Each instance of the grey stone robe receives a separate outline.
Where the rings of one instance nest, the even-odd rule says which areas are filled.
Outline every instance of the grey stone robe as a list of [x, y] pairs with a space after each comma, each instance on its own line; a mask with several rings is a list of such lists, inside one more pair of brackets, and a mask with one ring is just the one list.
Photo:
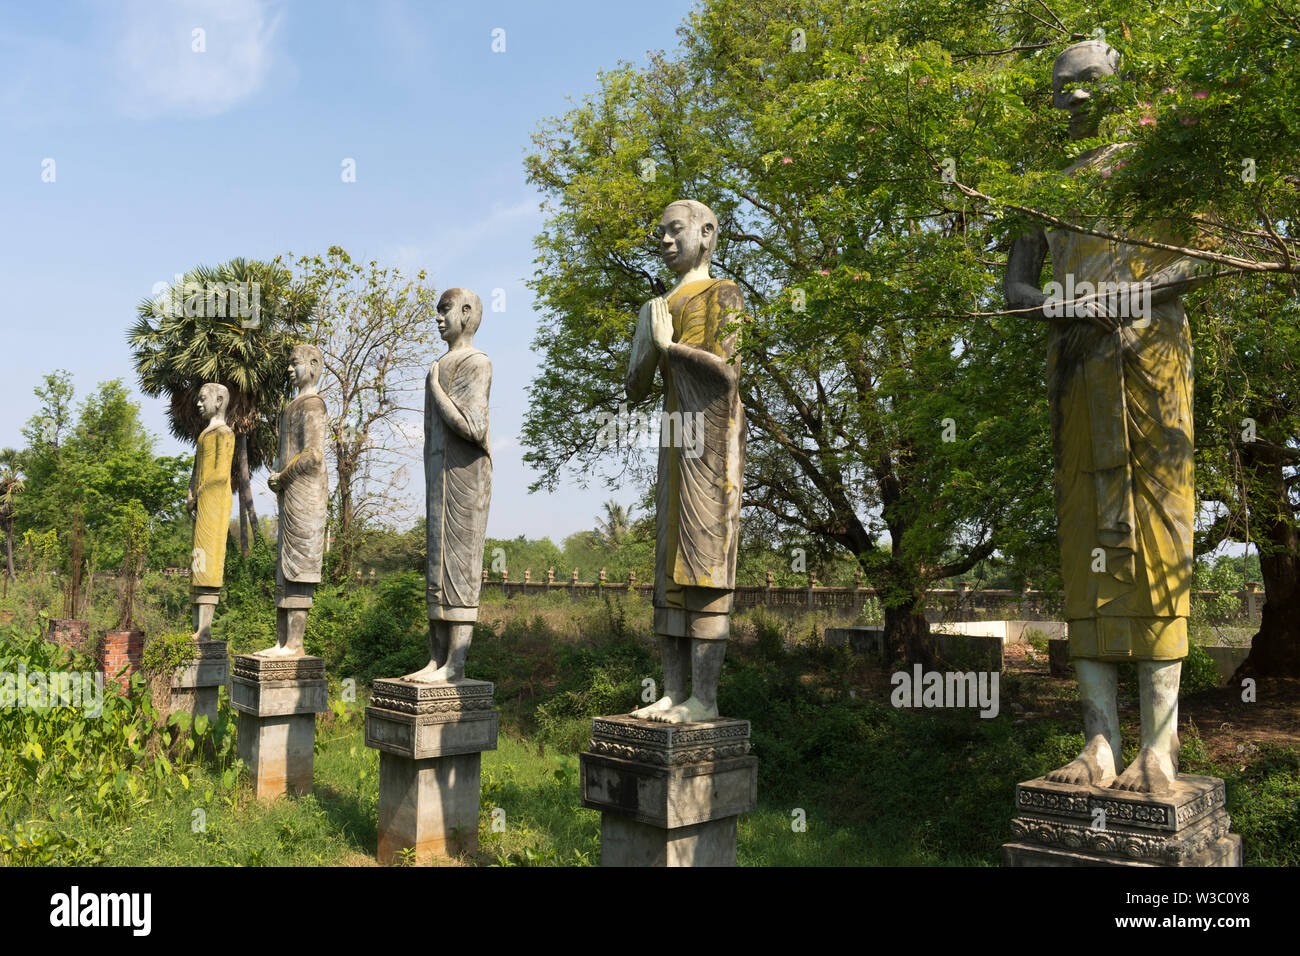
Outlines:
[[313, 585], [320, 582], [327, 519], [328, 489], [324, 452], [327, 424], [326, 406], [320, 394], [299, 395], [286, 405], [282, 413], [278, 437], [278, 455], [285, 481], [278, 495], [278, 537], [277, 574], [280, 584]]
[[481, 586], [483, 553], [491, 491], [492, 468], [489, 429], [489, 397], [492, 373], [489, 358], [481, 351], [470, 349], [446, 354], [438, 363], [439, 383], [449, 399], [464, 416], [469, 427], [468, 437], [450, 427], [437, 407], [430, 378], [426, 378], [424, 455], [427, 498], [427, 604], [429, 620], [476, 621]]

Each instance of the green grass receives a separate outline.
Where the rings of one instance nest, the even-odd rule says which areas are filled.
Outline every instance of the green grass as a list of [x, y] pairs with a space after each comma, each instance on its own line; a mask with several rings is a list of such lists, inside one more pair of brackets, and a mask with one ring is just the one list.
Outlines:
[[[1069, 761], [1084, 743], [1072, 713], [1061, 717], [1069, 683], [1026, 671], [1002, 675], [1000, 716], [983, 720], [972, 711], [904, 710], [890, 708], [882, 677], [842, 650], [802, 640], [785, 652], [781, 621], [758, 619], [754, 634], [729, 646], [721, 690], [722, 712], [750, 718], [759, 772], [759, 807], [739, 822], [738, 854], [741, 865], [998, 865], [1000, 845], [1009, 839], [1014, 785]], [[319, 717], [313, 794], [259, 805], [245, 781], [192, 757], [165, 768], [131, 736], [131, 720], [147, 721], [145, 704], [115, 705], [112, 724], [0, 710], [0, 736], [12, 741], [0, 786], [12, 795], [0, 802], [0, 840], [20, 831], [53, 834], [35, 849], [0, 849], [0, 862], [142, 865], [373, 865], [376, 844], [378, 753], [363, 746], [361, 701]], [[585, 639], [555, 630], [540, 613], [483, 626], [476, 635], [470, 676], [494, 679], [503, 723], [498, 749], [483, 754], [479, 853], [466, 863], [481, 865], [593, 865], [599, 861], [599, 815], [580, 807], [577, 752], [585, 748], [591, 716], [624, 711], [637, 703], [643, 677], [659, 678], [653, 649], [610, 609], [604, 626], [592, 611]], [[1215, 762], [1193, 732], [1184, 741], [1182, 770], [1225, 778], [1234, 831], [1242, 834], [1248, 864], [1300, 865], [1300, 748], [1262, 748]], [[52, 665], [50, 645], [0, 628], [0, 652]], [[108, 747], [127, 770], [96, 769], [97, 753]], [[1137, 730], [1131, 706], [1124, 712], [1130, 759]], [[95, 747], [75, 749], [70, 733], [95, 733]], [[117, 782], [124, 772], [140, 786], [128, 795]], [[1039, 716], [1018, 720], [1012, 703]], [[229, 763], [229, 729], [219, 731]], [[23, 753], [41, 741], [43, 758]], [[58, 753], [58, 772], [43, 770]]]

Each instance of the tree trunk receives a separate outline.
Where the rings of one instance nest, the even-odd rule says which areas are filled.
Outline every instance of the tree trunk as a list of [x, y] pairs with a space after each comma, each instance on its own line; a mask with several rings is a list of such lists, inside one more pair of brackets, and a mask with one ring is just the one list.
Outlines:
[[1300, 533], [1290, 501], [1281, 459], [1277, 455], [1248, 444], [1243, 447], [1243, 463], [1247, 465], [1248, 483], [1255, 492], [1252, 511], [1259, 521], [1256, 534], [1265, 594], [1259, 631], [1253, 639], [1251, 652], [1234, 676], [1234, 681], [1246, 677], [1300, 677]]
[[931, 645], [928, 622], [923, 613], [917, 613], [915, 603], [896, 607], [885, 606], [883, 610], [885, 623], [885, 645], [896, 653], [901, 650], [908, 664], [920, 663], [927, 669], [933, 669], [936, 662], [935, 654]]
[[14, 567], [12, 543], [14, 519], [10, 518], [6, 523], [6, 571], [4, 589], [5, 596], [7, 597], [7, 588], [10, 580], [16, 580], [16, 576]]
[[1265, 593], [1260, 629], [1253, 639], [1251, 652], [1233, 678], [1283, 676], [1300, 677], [1300, 532], [1284, 474], [1284, 460], [1270, 447], [1261, 443], [1245, 443], [1241, 452], [1260, 561]]
[[249, 555], [249, 523], [252, 507], [251, 478], [248, 461], [247, 434], [241, 433], [236, 436], [236, 474], [239, 511], [240, 534], [239, 539], [241, 553], [246, 559]]
[[338, 510], [339, 528], [337, 536], [338, 545], [336, 558], [333, 563], [333, 579], [336, 583], [347, 581], [352, 569], [353, 558], [355, 553], [354, 530], [355, 517], [353, 499], [351, 493], [351, 481], [354, 471], [352, 463], [339, 454], [336, 467], [339, 501]]

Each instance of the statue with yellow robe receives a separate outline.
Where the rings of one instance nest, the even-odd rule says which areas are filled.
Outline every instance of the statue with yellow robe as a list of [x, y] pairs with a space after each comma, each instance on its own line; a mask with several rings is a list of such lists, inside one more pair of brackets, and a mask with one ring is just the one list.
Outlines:
[[223, 581], [224, 561], [232, 507], [231, 469], [236, 439], [225, 418], [229, 402], [229, 390], [219, 383], [205, 383], [200, 390], [198, 408], [208, 423], [197, 440], [193, 470], [187, 497], [187, 508], [195, 519], [190, 582], [196, 640], [210, 640], [210, 630]]
[[626, 384], [629, 402], [644, 400], [659, 368], [664, 385], [664, 407], [657, 473], [654, 628], [659, 640], [665, 683], [663, 697], [632, 715], [671, 724], [717, 719], [717, 685], [726, 649], [734, 592], [744, 460], [746, 421], [738, 390], [737, 335], [726, 330], [745, 306], [736, 283], [710, 277], [709, 268], [719, 225], [715, 214], [701, 203], [685, 199], [668, 205], [660, 222], [661, 249], [665, 262], [680, 278], [671, 291], [644, 304], [639, 315]]
[[[1086, 747], [1076, 760], [1047, 776], [1049, 780], [1152, 793], [1165, 793], [1177, 775], [1177, 704], [1181, 659], [1186, 656], [1195, 501], [1193, 477], [1192, 346], [1180, 295], [1194, 282], [1195, 261], [1175, 253], [1062, 228], [1028, 233], [1015, 243], [1008, 264], [1006, 292], [1009, 305], [1050, 321], [1048, 371], [1060, 544], [1071, 657], [1075, 662], [1084, 706]], [[1096, 136], [1099, 120], [1085, 85], [1117, 73], [1118, 53], [1095, 39], [1068, 47], [1054, 62], [1054, 105], [1071, 113], [1070, 134], [1077, 139]], [[1116, 663], [1138, 662], [1142, 727], [1140, 753], [1122, 774]], [[1127, 144], [1112, 144], [1086, 152], [1066, 173], [1071, 175], [1087, 167], [1115, 167]], [[1038, 289], [1038, 277], [1050, 251], [1054, 281], [1048, 291]], [[1131, 229], [1133, 237], [1155, 242], [1157, 225]]]

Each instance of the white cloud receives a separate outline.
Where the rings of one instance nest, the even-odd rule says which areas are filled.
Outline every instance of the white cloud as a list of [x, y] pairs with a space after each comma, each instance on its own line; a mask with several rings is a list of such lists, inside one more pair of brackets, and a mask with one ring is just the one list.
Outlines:
[[[259, 0], [189, 0], [164, 4], [132, 0], [123, 6], [114, 53], [118, 90], [118, 107], [126, 114], [143, 118], [178, 114], [197, 117], [221, 114], [249, 99], [263, 87], [272, 65], [275, 35], [284, 17]], [[204, 52], [194, 52], [195, 29], [203, 31]]]
[[397, 267], [405, 273], [413, 274], [421, 268], [445, 275], [463, 262], [477, 258], [470, 255], [491, 239], [503, 239], [519, 231], [521, 222], [541, 217], [537, 199], [531, 197], [510, 206], [497, 205], [481, 218], [472, 221], [470, 225], [460, 228], [443, 230], [438, 237], [430, 242], [398, 245], [393, 254]]

